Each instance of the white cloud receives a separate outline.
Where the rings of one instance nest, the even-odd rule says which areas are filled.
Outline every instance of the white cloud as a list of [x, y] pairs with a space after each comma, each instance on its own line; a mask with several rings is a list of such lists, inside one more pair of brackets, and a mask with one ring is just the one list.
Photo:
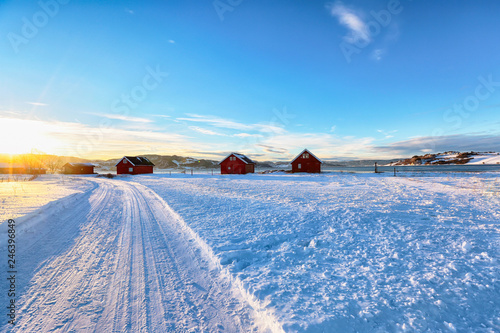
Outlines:
[[371, 38], [368, 26], [362, 19], [360, 14], [351, 9], [346, 7], [341, 2], [337, 2], [329, 7], [331, 15], [337, 18], [340, 24], [344, 26], [349, 29], [349, 34], [343, 38], [350, 43], [355, 43], [359, 41], [362, 41], [367, 43], [371, 41]]
[[258, 138], [263, 136], [260, 134], [256, 134], [242, 133], [238, 133], [240, 134], [236, 134], [232, 136], [236, 137], [247, 138], [254, 137]]
[[330, 132], [334, 132], [336, 130], [336, 126], [335, 125], [331, 127]]
[[208, 135], [223, 136], [227, 136], [224, 134], [218, 133], [208, 129], [200, 128], [202, 127], [193, 126], [189, 126], [189, 130], [190, 129], [197, 132]]
[[123, 121], [136, 122], [149, 123], [153, 122], [152, 120], [145, 118], [135, 117], [122, 115], [116, 114], [110, 114], [92, 113], [88, 113], [86, 114], [90, 114], [110, 119], [122, 120]]
[[470, 135], [462, 134], [458, 134], [456, 135], [436, 136], [418, 137], [396, 142], [394, 142], [384, 146], [377, 146], [373, 147], [374, 151], [390, 153], [393, 156], [411, 156], [417, 154], [434, 152], [435, 153], [450, 151], [477, 151], [481, 152], [488, 151], [498, 151], [500, 146], [500, 135], [496, 134], [489, 135], [483, 134]]
[[48, 106], [48, 104], [37, 102], [25, 102], [28, 104], [35, 106]]
[[285, 128], [272, 124], [245, 124], [241, 123], [231, 120], [209, 115], [208, 116], [193, 114], [187, 114], [188, 117], [182, 117], [176, 119], [178, 120], [203, 123], [211, 125], [215, 127], [245, 131], [257, 131], [263, 133], [269, 133], [276, 134], [285, 133]]
[[[115, 156], [122, 156], [126, 154], [165, 153], [175, 153], [182, 154], [189, 147], [195, 146], [201, 149], [209, 149], [209, 145], [201, 144], [194, 144], [185, 136], [179, 134], [162, 132], [118, 129], [113, 127], [96, 127], [74, 122], [46, 121], [39, 120], [1, 117], [0, 124], [11, 127], [14, 134], [20, 138], [16, 144], [19, 150], [23, 149], [36, 148], [47, 153], [70, 156], [76, 156], [88, 158], [109, 158]], [[0, 141], [0, 152], [10, 148], [11, 144], [3, 147]]]
[[395, 136], [391, 134], [398, 132], [397, 130], [387, 131], [382, 130], [378, 130], [376, 131], [384, 135], [385, 137], [385, 139], [393, 138]]
[[175, 40], [170, 39], [168, 42], [172, 44], [175, 44]]
[[339, 156], [350, 156], [355, 157], [365, 155], [370, 153], [370, 149], [375, 139], [370, 137], [359, 138], [351, 137], [339, 137], [335, 135], [326, 133], [287, 133], [282, 135], [278, 135], [266, 138], [260, 142], [260, 145], [266, 146], [269, 153], [269, 149], [276, 151], [282, 151], [289, 158], [293, 157], [305, 148], [310, 149], [313, 153], [319, 157], [325, 157], [329, 158]]

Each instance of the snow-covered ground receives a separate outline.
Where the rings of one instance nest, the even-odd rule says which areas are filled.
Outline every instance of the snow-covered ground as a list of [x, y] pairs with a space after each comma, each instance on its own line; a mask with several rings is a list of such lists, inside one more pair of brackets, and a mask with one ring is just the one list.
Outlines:
[[[32, 181], [24, 181], [30, 178], [30, 175], [1, 175], [0, 190], [0, 224], [10, 218], [16, 218], [27, 214], [53, 201], [75, 193], [80, 193], [90, 187], [90, 183], [86, 181], [84, 177], [70, 177], [59, 175], [43, 175]], [[13, 181], [15, 178], [22, 181]]]
[[[470, 158], [472, 158], [466, 165], [482, 165], [484, 164], [489, 165], [493, 165], [500, 164], [500, 153], [479, 153], [476, 155], [471, 155]], [[436, 159], [430, 163], [432, 164], [442, 161], [451, 160], [455, 160], [459, 157], [459, 153], [454, 153], [452, 154], [439, 154], [434, 158]]]
[[484, 153], [479, 155], [473, 156], [473, 160], [472, 160], [467, 164], [500, 164], [500, 153]]
[[[394, 177], [385, 174], [330, 174], [318, 175], [277, 174], [236, 176], [186, 175], [147, 175], [106, 179], [81, 177], [70, 186], [47, 182], [47, 186], [61, 186], [61, 198], [22, 218], [18, 233], [19, 255], [19, 322], [14, 331], [44, 332], [49, 331], [176, 331], [241, 332], [247, 331], [296, 332], [392, 332], [419, 331], [446, 332], [461, 331], [500, 332], [500, 182], [498, 173], [425, 174]], [[32, 211], [37, 204], [28, 195], [25, 199]], [[0, 235], [0, 247], [5, 254], [5, 233]], [[16, 207], [7, 205], [7, 215], [15, 213]], [[48, 201], [58, 199], [48, 192], [43, 196]], [[0, 302], [7, 302], [6, 292], [1, 290]], [[5, 272], [5, 263], [1, 260], [0, 269]]]
[[326, 331], [353, 332], [357, 331], [444, 330], [474, 330], [494, 331], [500, 329], [499, 250], [500, 213], [497, 174], [473, 176], [469, 175], [398, 178], [376, 175], [337, 175], [324, 176], [282, 175], [221, 177], [204, 179], [143, 177], [140, 181], [160, 194], [211, 247], [220, 260], [266, 308], [275, 315], [286, 331]]

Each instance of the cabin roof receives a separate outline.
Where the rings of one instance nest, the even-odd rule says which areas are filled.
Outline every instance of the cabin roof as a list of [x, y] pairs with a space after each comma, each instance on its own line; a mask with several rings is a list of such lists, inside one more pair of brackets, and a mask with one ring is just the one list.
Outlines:
[[301, 153], [296, 156], [291, 162], [292, 163], [297, 159], [304, 153], [306, 152], [308, 153], [316, 159], [321, 163], [323, 163], [322, 161], [307, 149], [304, 149]]
[[242, 161], [246, 164], [255, 164], [255, 162], [250, 159], [246, 156], [242, 154], [236, 153], [233, 152], [224, 158], [219, 164], [220, 164], [224, 161], [229, 157], [233, 155]]
[[64, 165], [65, 166], [67, 166], [68, 165], [72, 167], [94, 167], [96, 166], [91, 163], [71, 163], [69, 162]]
[[125, 156], [114, 166], [117, 166], [123, 159], [127, 159], [133, 166], [155, 166], [148, 158], [139, 156], [133, 157], [129, 156]]

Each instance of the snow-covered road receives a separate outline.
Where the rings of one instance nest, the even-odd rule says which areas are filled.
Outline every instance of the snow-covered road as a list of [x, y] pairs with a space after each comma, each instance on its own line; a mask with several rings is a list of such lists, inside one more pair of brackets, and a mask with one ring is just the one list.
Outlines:
[[[18, 272], [17, 289], [20, 296], [17, 302], [18, 322], [12, 332], [47, 332], [51, 331], [78, 332], [189, 332], [211, 331], [243, 332], [262, 329], [262, 322], [272, 323], [272, 316], [260, 315], [242, 298], [234, 284], [210, 258], [210, 253], [176, 213], [171, 210], [165, 202], [152, 191], [140, 184], [116, 180], [92, 179], [96, 186], [86, 192], [63, 199], [43, 212], [42, 216], [33, 216], [18, 228], [17, 245]], [[2, 331], [9, 331], [13, 328], [4, 319]], [[6, 293], [2, 292], [0, 304], [7, 304]], [[8, 271], [2, 259], [1, 272]]]

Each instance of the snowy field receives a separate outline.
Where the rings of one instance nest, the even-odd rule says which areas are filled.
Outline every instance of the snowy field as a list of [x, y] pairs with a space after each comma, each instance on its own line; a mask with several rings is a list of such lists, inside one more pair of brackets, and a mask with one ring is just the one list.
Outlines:
[[[111, 180], [92, 177], [64, 177], [44, 176], [26, 184], [22, 199], [15, 201], [7, 187], [0, 187], [3, 202], [2, 219], [29, 214], [18, 219], [18, 322], [13, 332], [79, 331], [142, 332], [419, 332], [500, 332], [500, 182], [498, 173], [420, 174], [393, 177], [388, 174], [332, 174], [298, 175], [282, 174], [237, 176], [185, 175], [151, 175], [120, 177]], [[0, 243], [5, 259], [0, 261], [0, 271], [6, 272], [6, 233], [2, 231]], [[0, 302], [7, 304], [7, 292], [1, 289]], [[12, 330], [4, 320], [2, 332]]]
[[27, 214], [51, 202], [75, 193], [80, 193], [89, 188], [91, 184], [82, 179], [84, 177], [67, 177], [60, 175], [43, 175], [32, 181], [26, 181], [32, 176], [26, 175], [0, 175], [0, 221], [3, 222], [10, 218], [16, 218]]

